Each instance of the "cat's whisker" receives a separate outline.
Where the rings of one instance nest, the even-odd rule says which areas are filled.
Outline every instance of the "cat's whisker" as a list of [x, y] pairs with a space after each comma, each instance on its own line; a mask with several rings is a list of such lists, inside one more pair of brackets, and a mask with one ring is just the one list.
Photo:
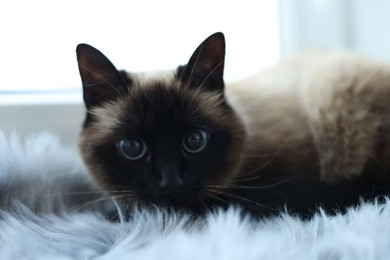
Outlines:
[[224, 200], [224, 199], [219, 197], [213, 193], [214, 192], [208, 190], [207, 195], [209, 197], [212, 199], [216, 200], [225, 204], [228, 204], [228, 201]]
[[205, 209], [209, 208], [208, 207], [205, 202], [204, 199], [205, 198], [199, 197], [197, 200], [197, 201], [200, 205], [202, 207]]
[[[254, 186], [242, 185], [233, 183], [229, 184], [221, 185], [206, 185], [206, 186], [211, 188], [228, 189], [244, 189], [248, 190], [255, 189], [253, 190], [262, 189], [266, 189], [273, 188], [285, 183], [293, 180], [301, 176], [302, 175], [295, 175], [277, 182], [270, 184]], [[254, 180], [259, 178], [263, 176], [260, 175], [253, 178], [241, 179], [237, 179], [234, 181], [243, 182]]]
[[211, 202], [209, 197], [205, 196], [203, 198], [204, 203], [206, 206], [205, 210], [206, 209], [208, 209], [212, 207], [213, 203], [214, 202]]
[[250, 181], [257, 180], [261, 179], [265, 177], [263, 174], [251, 175], [253, 174], [245, 174], [237, 176], [236, 176], [233, 181], [240, 182], [245, 182]]
[[108, 192], [130, 192], [135, 190], [135, 189], [128, 185], [118, 185], [108, 184], [109, 183], [105, 184], [105, 190]]
[[251, 206], [255, 206], [268, 209], [270, 210], [277, 211], [276, 209], [254, 201], [238, 195], [226, 192], [225, 192], [218, 190], [208, 189], [208, 191], [229, 197], [235, 199], [239, 200], [239, 201], [247, 203], [253, 205]]
[[254, 174], [258, 174], [256, 177], [260, 175], [257, 173], [262, 170], [272, 163], [278, 155], [278, 153], [275, 154], [275, 155], [270, 158], [265, 162], [251, 170], [252, 171], [246, 172], [247, 173], [240, 175], [243, 177], [248, 176], [252, 176]]
[[119, 194], [117, 195], [116, 195], [111, 196], [117, 200], [124, 201], [129, 201], [134, 198], [134, 194]]
[[93, 206], [98, 204], [104, 201], [108, 201], [106, 200], [112, 199], [112, 196], [108, 196], [110, 197], [104, 197], [93, 200], [88, 201], [77, 205], [71, 208], [70, 211], [72, 213], [74, 213], [81, 210], [86, 209]]
[[135, 191], [133, 190], [125, 189], [127, 190], [120, 189], [122, 190], [107, 190], [108, 193], [115, 194], [128, 194], [135, 193]]
[[80, 170], [70, 170], [72, 171], [67, 171], [61, 172], [54, 174], [51, 175], [46, 177], [45, 175], [45, 179], [54, 179], [63, 177], [69, 175], [69, 177], [74, 177], [71, 175], [81, 174], [84, 172]]
[[[215, 203], [212, 201], [210, 201], [210, 197], [211, 198], [216, 195], [213, 195], [213, 193], [210, 193], [210, 192], [206, 186], [205, 193], [202, 194], [202, 199], [206, 201], [207, 203], [208, 201], [208, 204], [212, 205]], [[214, 199], [216, 199], [215, 197]]]
[[[238, 178], [234, 179], [234, 181], [241, 182], [246, 182], [260, 179], [266, 177], [260, 174], [259, 175], [247, 178]], [[297, 178], [301, 177], [304, 174], [300, 174], [296, 173], [295, 175], [285, 179], [279, 182], [281, 182], [282, 183], [290, 181]], [[269, 185], [273, 185], [275, 184], [271, 184]]]
[[243, 158], [265, 158], [274, 156], [276, 152], [270, 152], [266, 153], [251, 154], [239, 153], [231, 153], [234, 155], [239, 156]]
[[132, 203], [134, 198], [135, 197], [131, 195], [133, 194], [121, 194], [123, 195], [119, 195], [107, 196], [103, 197], [93, 200], [88, 201], [80, 204], [72, 208], [71, 207], [71, 212], [74, 212], [82, 210], [87, 208], [92, 207], [102, 202], [110, 200], [118, 201], [122, 201], [121, 202], [122, 205], [123, 201], [127, 201], [126, 202], [127, 207], [125, 206], [124, 208], [130, 208], [130, 203]]
[[235, 178], [234, 181], [243, 182], [251, 181], [256, 180], [260, 180], [258, 179], [264, 178], [264, 176], [260, 174], [259, 175], [251, 176], [253, 177], [243, 178]]
[[260, 165], [252, 170], [246, 173], [241, 175], [241, 176], [245, 177], [246, 176], [250, 176], [253, 174], [257, 173], [272, 163], [281, 153], [286, 146], [290, 138], [287, 138], [280, 147], [278, 151], [274, 153], [274, 155], [265, 162]]
[[103, 194], [102, 191], [80, 191], [78, 192], [63, 192], [51, 193], [49, 192], [48, 194], [44, 195], [44, 197], [61, 196], [67, 196], [84, 195], [101, 195]]
[[113, 196], [116, 197], [118, 197], [133, 196], [137, 193], [133, 190], [125, 190], [113, 191], [108, 190], [108, 193]]

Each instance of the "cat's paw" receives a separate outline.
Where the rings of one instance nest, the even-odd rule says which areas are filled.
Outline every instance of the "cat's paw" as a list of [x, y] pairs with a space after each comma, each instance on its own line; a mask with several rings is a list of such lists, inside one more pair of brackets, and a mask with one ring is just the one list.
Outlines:
[[348, 162], [348, 158], [341, 157], [333, 160], [320, 160], [320, 176], [322, 180], [329, 182], [336, 182], [341, 180], [350, 179], [360, 175], [363, 171], [365, 164], [365, 159], [363, 162], [357, 160], [354, 162]]
[[324, 134], [317, 141], [317, 146], [319, 158], [321, 178], [326, 181], [333, 182], [345, 179], [350, 179], [362, 174], [367, 162], [372, 154], [374, 139], [371, 135], [364, 136], [356, 134], [353, 139], [350, 135], [342, 134], [336, 134], [328, 135]]
[[340, 113], [333, 116], [333, 117], [328, 114], [324, 113], [322, 117], [323, 121], [318, 123], [312, 128], [316, 146], [318, 152], [321, 174], [321, 178], [326, 181], [336, 181], [344, 179], [349, 179], [361, 175], [370, 157], [372, 157], [374, 152], [376, 140], [376, 126], [378, 125], [376, 121], [367, 116], [359, 120], [356, 117], [350, 116], [346, 113]]

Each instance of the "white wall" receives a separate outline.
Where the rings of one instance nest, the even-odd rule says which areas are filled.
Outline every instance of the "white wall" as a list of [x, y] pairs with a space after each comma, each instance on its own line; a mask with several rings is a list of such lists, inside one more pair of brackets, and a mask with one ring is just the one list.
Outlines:
[[351, 28], [352, 32], [352, 48], [377, 58], [379, 58], [390, 61], [390, 1], [386, 0], [373, 0], [369, 1], [365, 0], [355, 0], [352, 11], [353, 27]]
[[320, 1], [316, 0], [279, 0], [280, 16], [280, 23], [281, 45], [283, 53], [287, 54], [308, 48], [347, 48], [350, 42], [349, 22], [348, 1], [342, 0], [324, 0]]
[[376, 58], [390, 61], [390, 32], [389, 28], [390, 22], [390, 1], [386, 0], [279, 0], [280, 16], [281, 46], [283, 54], [288, 54], [301, 50], [311, 48], [342, 49], [349, 49]]
[[226, 81], [234, 80], [247, 76], [277, 60], [280, 55], [278, 33], [277, 0], [247, 0], [243, 1], [207, 0], [186, 1], [178, 0], [145, 0], [139, 1], [117, 0], [113, 1], [79, 0], [56, 1], [48, 0], [18, 0], [16, 1], [0, 1], [0, 72], [0, 90], [12, 91], [21, 90], [33, 91], [38, 89], [48, 91], [67, 89], [72, 88], [77, 90], [80, 83], [75, 50], [77, 44], [84, 42], [92, 45], [102, 51], [115, 65], [118, 69], [126, 69], [134, 72], [164, 69], [172, 69], [187, 62], [195, 48], [210, 34], [221, 31], [225, 34], [227, 42]]

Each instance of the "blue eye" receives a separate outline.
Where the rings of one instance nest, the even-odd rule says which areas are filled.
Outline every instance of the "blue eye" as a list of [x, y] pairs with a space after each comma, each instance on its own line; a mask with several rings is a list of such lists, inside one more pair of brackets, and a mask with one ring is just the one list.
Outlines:
[[120, 155], [129, 160], [138, 160], [145, 156], [147, 150], [147, 146], [145, 142], [140, 138], [136, 137], [132, 137], [130, 138], [126, 138], [117, 143], [117, 149]]
[[183, 146], [186, 151], [190, 153], [198, 153], [202, 151], [206, 148], [209, 141], [210, 135], [207, 131], [200, 129], [194, 129], [190, 131], [184, 136], [183, 142]]

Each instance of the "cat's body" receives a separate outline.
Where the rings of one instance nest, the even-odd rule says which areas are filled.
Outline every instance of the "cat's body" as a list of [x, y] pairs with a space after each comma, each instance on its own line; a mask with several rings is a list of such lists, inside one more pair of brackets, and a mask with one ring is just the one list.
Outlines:
[[[157, 74], [134, 74], [118, 71], [104, 55], [90, 46], [80, 45], [77, 50], [80, 72], [83, 83], [87, 114], [80, 140], [81, 153], [93, 177], [109, 193], [128, 203], [137, 202], [164, 204], [181, 208], [206, 209], [214, 205], [242, 202], [257, 209], [275, 209], [290, 200], [292, 208], [309, 209], [320, 203], [324, 203], [332, 207], [339, 203], [352, 203], [358, 201], [359, 196], [372, 191], [373, 185], [381, 185], [372, 194], [381, 194], [387, 192], [390, 181], [386, 178], [380, 180], [363, 173], [372, 156], [379, 156], [378, 138], [386, 139], [382, 133], [387, 123], [387, 112], [386, 101], [390, 99], [390, 75], [388, 67], [362, 60], [353, 56], [309, 54], [292, 58], [252, 78], [223, 87], [224, 38], [222, 34], [214, 34], [205, 40], [195, 51], [187, 65], [181, 66], [175, 71]], [[329, 185], [329, 180], [337, 183]]]
[[390, 109], [388, 105], [390, 98], [390, 66], [369, 60], [350, 53], [313, 51], [304, 53], [285, 59], [277, 65], [250, 78], [227, 86], [226, 91], [232, 105], [243, 119], [247, 132], [248, 154], [279, 154], [271, 160], [277, 161], [285, 171], [291, 170], [292, 174], [300, 172], [307, 174], [311, 170], [316, 171], [314, 162], [319, 164], [322, 180], [335, 181], [360, 175], [369, 160], [376, 160], [387, 168], [387, 159], [382, 159], [390, 121]]

